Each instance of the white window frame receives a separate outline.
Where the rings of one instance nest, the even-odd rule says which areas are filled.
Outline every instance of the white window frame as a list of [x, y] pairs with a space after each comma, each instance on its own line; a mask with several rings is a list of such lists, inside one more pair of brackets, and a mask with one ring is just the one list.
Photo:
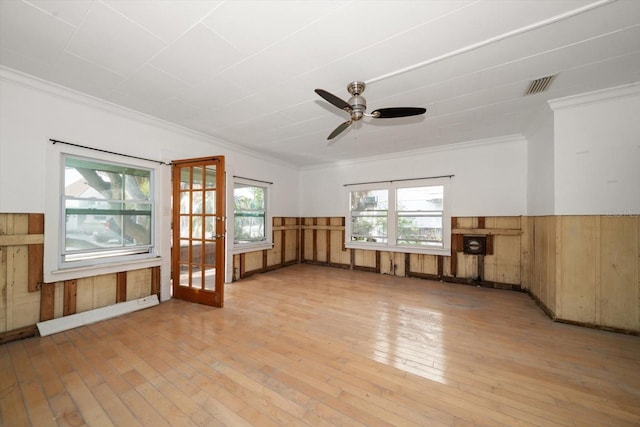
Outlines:
[[[345, 227], [345, 248], [360, 249], [423, 254], [451, 256], [451, 214], [450, 210], [451, 192], [451, 178], [431, 178], [427, 179], [381, 182], [382, 183], [347, 185], [347, 215]], [[444, 194], [442, 217], [443, 225], [443, 247], [411, 245], [397, 245], [397, 222], [396, 189], [403, 188], [428, 187], [430, 186], [443, 186]], [[354, 241], [351, 240], [352, 231], [351, 227], [352, 221], [350, 196], [352, 191], [388, 190], [387, 243]]]
[[[233, 230], [230, 240], [233, 244], [232, 250], [233, 254], [237, 254], [256, 251], [271, 249], [273, 248], [272, 235], [272, 216], [270, 206], [272, 184], [266, 182], [236, 177], [234, 177], [231, 192], [231, 197], [230, 210], [232, 211], [230, 224], [228, 228]], [[235, 217], [234, 194], [236, 184], [246, 185], [254, 187], [259, 187], [264, 189], [265, 208], [265, 240], [258, 242], [235, 243]]]
[[[165, 172], [160, 169], [166, 166], [136, 159], [127, 159], [123, 162], [121, 156], [89, 151], [86, 149], [67, 146], [47, 144], [46, 156], [54, 161], [46, 162], [45, 177], [45, 231], [44, 254], [44, 279], [46, 283], [94, 276], [135, 269], [139, 269], [160, 266], [162, 262], [159, 246], [156, 239], [159, 228], [159, 211], [162, 198], [156, 179]], [[152, 198], [153, 202], [151, 222], [152, 220], [151, 243], [148, 253], [141, 253], [70, 262], [62, 262], [62, 246], [65, 238], [64, 233], [64, 183], [65, 159], [66, 155], [85, 158], [101, 162], [130, 166], [136, 168], [145, 168], [151, 171]]]

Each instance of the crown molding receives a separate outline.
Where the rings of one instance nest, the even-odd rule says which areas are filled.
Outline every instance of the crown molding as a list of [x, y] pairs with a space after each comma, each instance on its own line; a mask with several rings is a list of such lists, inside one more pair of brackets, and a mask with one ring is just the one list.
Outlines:
[[640, 95], [640, 82], [635, 82], [630, 84], [575, 95], [549, 100], [548, 103], [554, 112], [560, 110], [598, 103]]
[[301, 167], [300, 170], [305, 171], [330, 168], [341, 166], [348, 166], [378, 161], [387, 161], [391, 159], [395, 159], [425, 155], [431, 154], [436, 152], [453, 151], [499, 144], [509, 143], [526, 142], [526, 138], [520, 134], [513, 134], [504, 136], [482, 139], [450, 144], [441, 145], [414, 150], [403, 151], [386, 154], [339, 161]]
[[[252, 157], [260, 160], [277, 163], [282, 166], [296, 170], [300, 170], [298, 166], [274, 157], [243, 147], [234, 145], [208, 134], [190, 129], [186, 127], [125, 107], [57, 84], [13, 69], [5, 66], [0, 66], [0, 80], [31, 89], [92, 108], [98, 109], [118, 116], [176, 133], [205, 143], [217, 145], [222, 149]], [[161, 159], [167, 161], [172, 159]]]

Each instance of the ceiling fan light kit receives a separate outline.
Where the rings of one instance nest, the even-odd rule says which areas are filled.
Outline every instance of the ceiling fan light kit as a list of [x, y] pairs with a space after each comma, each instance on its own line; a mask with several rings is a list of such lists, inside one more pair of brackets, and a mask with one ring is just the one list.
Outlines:
[[420, 115], [426, 112], [426, 108], [416, 107], [404, 107], [384, 108], [375, 110], [371, 113], [366, 113], [366, 99], [361, 95], [367, 85], [361, 81], [354, 81], [348, 84], [347, 89], [352, 96], [346, 101], [322, 89], [315, 89], [315, 92], [324, 99], [336, 107], [345, 111], [350, 114], [351, 119], [341, 124], [335, 129], [331, 133], [327, 138], [327, 140], [333, 139], [349, 127], [352, 123], [360, 120], [364, 117], [368, 117], [376, 119], [381, 118], [394, 118]]

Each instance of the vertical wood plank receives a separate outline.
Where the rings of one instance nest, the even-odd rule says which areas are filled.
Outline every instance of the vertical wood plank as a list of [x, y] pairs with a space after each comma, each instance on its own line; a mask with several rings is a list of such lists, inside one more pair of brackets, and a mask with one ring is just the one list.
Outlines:
[[[44, 244], [34, 244], [28, 246], [28, 292], [35, 292], [43, 281], [43, 268]], [[44, 234], [44, 214], [28, 214], [28, 234]]]
[[125, 302], [127, 297], [127, 272], [118, 272], [116, 275], [116, 303]]
[[281, 251], [280, 264], [284, 265], [286, 262], [287, 243], [286, 234], [287, 230], [281, 230], [280, 232], [281, 246]]
[[[312, 231], [312, 237], [313, 241], [312, 248], [312, 259], [314, 263], [317, 262], [317, 229], [314, 228]], [[317, 219], [315, 216], [313, 219], [313, 226], [317, 226]]]
[[160, 289], [161, 275], [160, 266], [156, 266], [151, 268], [152, 277], [151, 280], [151, 294], [153, 295], [157, 295], [159, 300], [160, 298]]
[[299, 263], [301, 262], [301, 251], [303, 247], [303, 236], [304, 234], [301, 229], [301, 223], [300, 218], [296, 218], [295, 225], [297, 226], [295, 232], [296, 238], [296, 262]]
[[245, 275], [246, 255], [245, 253], [241, 253], [240, 255], [239, 268], [239, 278], [242, 279]]
[[70, 280], [64, 281], [63, 316], [71, 315], [76, 313], [77, 284], [77, 279]]
[[331, 230], [327, 229], [329, 230], [326, 230], [326, 262], [330, 264], [331, 262]]
[[404, 263], [404, 272], [406, 277], [410, 276], [411, 272], [411, 260], [412, 254], [408, 253], [405, 254]]
[[43, 283], [41, 289], [40, 312], [40, 321], [50, 320], [54, 318], [55, 300], [55, 283]]

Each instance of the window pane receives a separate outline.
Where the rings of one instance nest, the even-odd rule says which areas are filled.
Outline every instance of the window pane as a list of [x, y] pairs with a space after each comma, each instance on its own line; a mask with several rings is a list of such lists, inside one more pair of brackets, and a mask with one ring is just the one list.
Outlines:
[[443, 211], [444, 186], [430, 186], [428, 187], [402, 188], [397, 189], [397, 211]]
[[351, 241], [359, 241], [385, 243], [387, 242], [387, 216], [386, 215], [352, 215], [351, 222]]
[[357, 211], [388, 210], [388, 190], [369, 190], [367, 191], [359, 191], [351, 192], [351, 210]]
[[138, 200], [138, 201], [150, 199], [150, 185], [151, 185], [149, 176], [145, 176], [125, 175], [125, 199], [128, 200]]
[[398, 220], [398, 225], [397, 229], [398, 237], [398, 244], [406, 244], [438, 246], [442, 246], [443, 243], [442, 216], [399, 215]]
[[235, 237], [234, 242], [239, 243], [256, 242], [265, 240], [265, 218], [264, 214], [248, 212], [237, 212], [235, 216], [234, 228], [235, 230]]

